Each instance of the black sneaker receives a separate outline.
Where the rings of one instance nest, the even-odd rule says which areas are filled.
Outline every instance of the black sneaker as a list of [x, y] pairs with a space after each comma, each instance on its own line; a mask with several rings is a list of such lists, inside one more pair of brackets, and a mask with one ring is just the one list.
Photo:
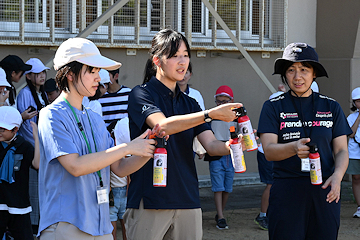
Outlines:
[[228, 224], [227, 226], [226, 221], [223, 217], [221, 220], [220, 218], [217, 222], [217, 223], [216, 227], [221, 230], [225, 229], [229, 229]]
[[260, 228], [264, 230], [268, 230], [268, 219], [265, 215], [265, 217], [260, 217], [260, 214], [258, 214], [258, 215], [254, 220], [255, 223], [259, 225]]

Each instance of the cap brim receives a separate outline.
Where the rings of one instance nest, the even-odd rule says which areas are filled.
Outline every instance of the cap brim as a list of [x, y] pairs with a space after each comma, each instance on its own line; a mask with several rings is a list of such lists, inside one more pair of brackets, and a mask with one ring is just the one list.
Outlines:
[[356, 100], [360, 99], [360, 95], [359, 95], [352, 97], [352, 100]]
[[218, 96], [225, 96], [231, 98], [229, 99], [233, 99], [233, 97], [226, 93], [218, 93], [220, 94], [215, 94], [214, 97], [215, 98]]
[[27, 64], [25, 64], [19, 69], [23, 71], [28, 71], [32, 69], [32, 66]]
[[7, 81], [7, 80], [3, 81], [0, 82], [0, 86], [11, 87], [11, 86]]
[[[286, 63], [291, 62], [293, 62], [286, 59], [280, 58], [279, 58], [275, 60], [274, 67], [274, 71], [273, 75], [277, 74], [281, 74], [283, 71], [285, 62]], [[328, 77], [328, 75], [324, 67], [318, 62], [310, 60], [300, 60], [295, 62], [311, 62], [316, 65], [317, 71], [317, 76], [315, 77], [324, 77], [322, 76]]]
[[3, 123], [0, 123], [0, 128], [3, 128], [9, 130], [15, 129], [13, 128], [16, 127], [16, 125], [11, 125]]
[[42, 68], [38, 70], [32, 70], [34, 71], [28, 70], [30, 71], [25, 71], [24, 75], [25, 73], [25, 75], [32, 72], [33, 73], [37, 74], [42, 72], [46, 70], [50, 70], [50, 68], [46, 67], [44, 68]]
[[122, 65], [121, 63], [114, 61], [101, 55], [94, 55], [90, 56], [75, 60], [81, 63], [85, 64], [89, 66], [95, 67], [107, 70], [115, 70], [121, 67]]

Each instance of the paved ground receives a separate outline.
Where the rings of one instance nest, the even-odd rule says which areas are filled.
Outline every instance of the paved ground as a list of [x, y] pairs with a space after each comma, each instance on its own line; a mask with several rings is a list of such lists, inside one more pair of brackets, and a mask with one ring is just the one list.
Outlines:
[[[268, 239], [267, 231], [261, 230], [253, 221], [259, 211], [261, 195], [265, 185], [259, 184], [251, 184], [253, 185], [234, 186], [233, 192], [230, 196], [228, 202], [225, 213], [230, 230], [218, 230], [215, 226], [214, 217], [216, 213], [213, 198], [213, 194], [208, 186], [200, 188], [200, 196], [203, 213], [203, 240], [234, 240], [262, 240]], [[352, 216], [356, 209], [356, 205], [353, 200], [351, 186], [351, 182], [343, 182], [342, 187], [342, 200], [341, 221], [341, 225], [339, 233], [339, 240], [360, 240], [360, 219], [354, 219]], [[122, 239], [120, 229], [118, 232], [118, 239]]]
[[[254, 219], [259, 212], [261, 195], [265, 185], [248, 185], [244, 186], [235, 186], [232, 193], [229, 198], [227, 206], [225, 210], [225, 215], [230, 230], [218, 230], [215, 226], [214, 217], [216, 213], [213, 198], [213, 194], [210, 188], [201, 188], [200, 190], [201, 202], [203, 210], [203, 240], [231, 240], [235, 239], [240, 240], [259, 240], [268, 239], [267, 231], [262, 230], [254, 223]], [[357, 206], [354, 202], [350, 182], [342, 182], [342, 190], [341, 223], [338, 240], [360, 240], [360, 219], [356, 219], [352, 218], [352, 215], [355, 211]]]

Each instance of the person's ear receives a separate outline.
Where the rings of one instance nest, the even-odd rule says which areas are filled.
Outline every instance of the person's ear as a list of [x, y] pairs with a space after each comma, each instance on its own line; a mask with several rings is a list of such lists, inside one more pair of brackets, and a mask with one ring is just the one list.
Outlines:
[[26, 75], [25, 73], [25, 78], [29, 80], [31, 80], [31, 73], [27, 73]]
[[68, 80], [73, 82], [74, 80], [74, 74], [72, 72], [68, 72], [66, 75], [66, 77]]
[[154, 56], [153, 59], [153, 63], [158, 67], [160, 67], [161, 63], [160, 65], [160, 58], [158, 56]]
[[19, 128], [18, 127], [14, 127], [12, 130], [12, 132], [16, 134], [17, 133]]
[[116, 73], [114, 76], [114, 79], [117, 80], [118, 80], [119, 74], [120, 73]]

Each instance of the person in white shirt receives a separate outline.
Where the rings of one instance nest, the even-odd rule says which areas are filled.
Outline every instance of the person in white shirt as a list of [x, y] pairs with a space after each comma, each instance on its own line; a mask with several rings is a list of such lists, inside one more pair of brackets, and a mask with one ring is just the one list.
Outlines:
[[352, 175], [352, 184], [353, 194], [356, 202], [358, 206], [357, 211], [353, 215], [354, 218], [360, 218], [360, 129], [359, 131], [360, 125], [360, 116], [359, 112], [360, 106], [360, 87], [356, 87], [352, 92], [352, 101], [353, 101], [351, 110], [354, 111], [347, 118], [349, 124], [353, 133], [349, 135], [348, 149], [349, 155], [349, 165], [346, 173]]

